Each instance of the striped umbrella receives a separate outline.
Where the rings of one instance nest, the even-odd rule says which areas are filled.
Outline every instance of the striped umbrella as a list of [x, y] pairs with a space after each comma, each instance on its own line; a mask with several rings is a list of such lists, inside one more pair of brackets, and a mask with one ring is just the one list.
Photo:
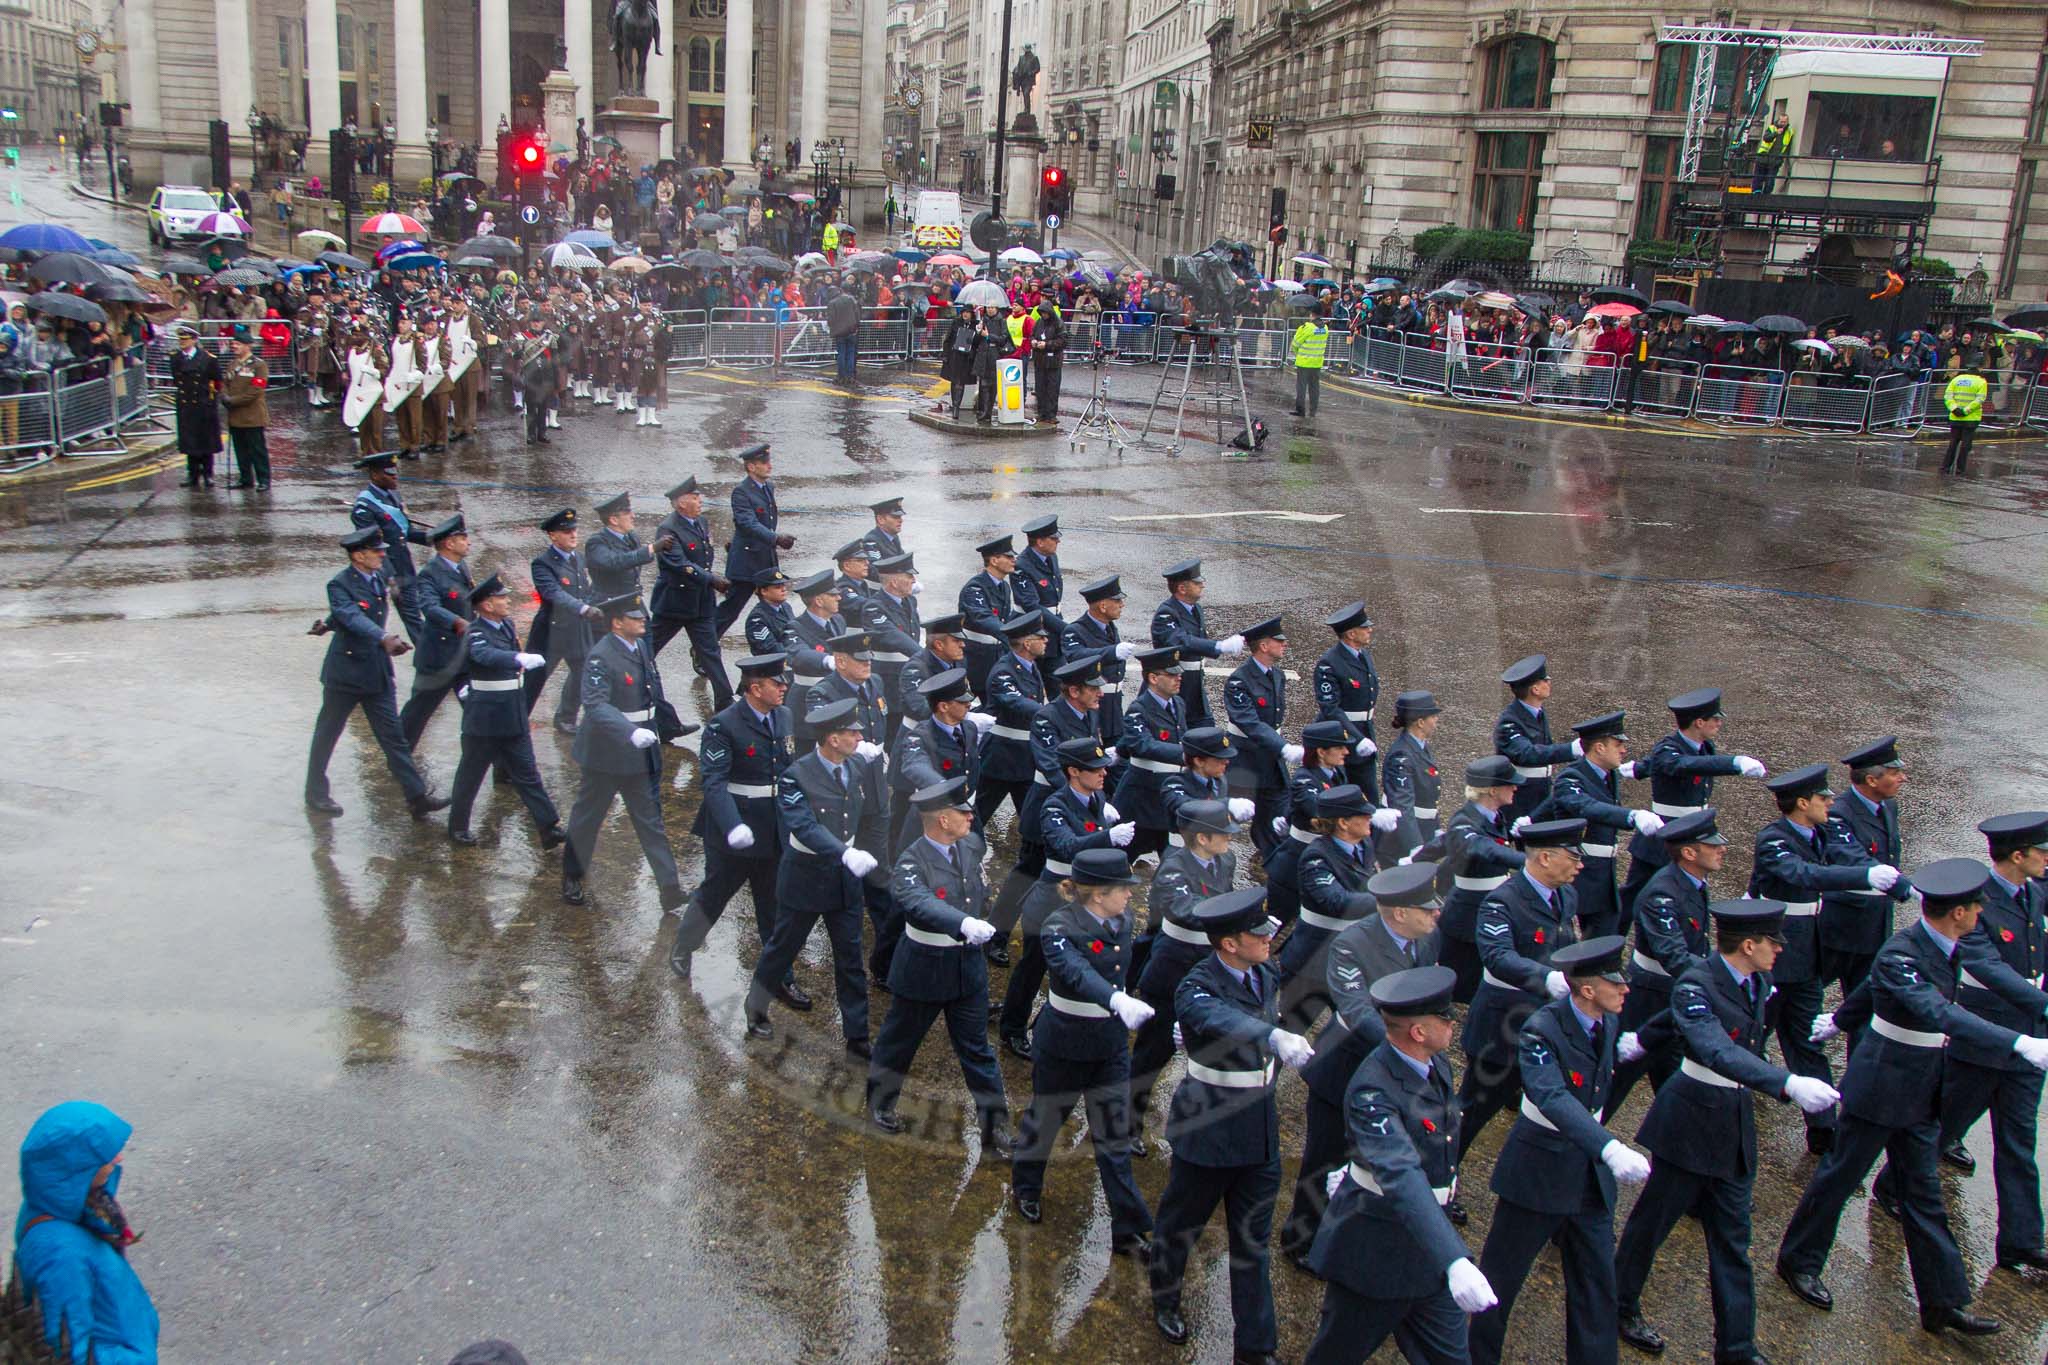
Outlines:
[[426, 230], [417, 219], [403, 213], [388, 212], [374, 216], [365, 222], [361, 229], [364, 234], [375, 236], [404, 235], [422, 235]]

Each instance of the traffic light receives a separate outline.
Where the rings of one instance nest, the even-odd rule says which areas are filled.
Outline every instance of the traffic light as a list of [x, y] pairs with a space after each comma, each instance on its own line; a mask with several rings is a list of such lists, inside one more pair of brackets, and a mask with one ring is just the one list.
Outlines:
[[518, 177], [538, 176], [546, 169], [546, 147], [540, 139], [530, 134], [515, 140], [513, 147], [513, 168]]
[[1041, 219], [1050, 214], [1064, 214], [1066, 207], [1067, 175], [1063, 168], [1056, 166], [1047, 166], [1041, 172]]

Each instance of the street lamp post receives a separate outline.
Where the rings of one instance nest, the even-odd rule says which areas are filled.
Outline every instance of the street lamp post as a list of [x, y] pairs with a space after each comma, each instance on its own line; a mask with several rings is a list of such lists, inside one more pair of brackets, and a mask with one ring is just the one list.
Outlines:
[[430, 122], [424, 131], [429, 146], [432, 187], [432, 194], [437, 197], [440, 191], [441, 161], [441, 150], [438, 125]]
[[252, 104], [246, 117], [246, 123], [250, 133], [252, 153], [251, 170], [252, 191], [259, 180], [262, 168], [262, 151], [261, 138], [264, 118], [256, 107]]

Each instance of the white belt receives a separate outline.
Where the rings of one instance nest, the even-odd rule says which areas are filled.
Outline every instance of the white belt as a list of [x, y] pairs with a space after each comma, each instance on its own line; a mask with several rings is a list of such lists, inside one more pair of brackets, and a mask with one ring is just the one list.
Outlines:
[[1877, 898], [1888, 899], [1887, 893], [1870, 890], [1848, 890], [1839, 892], [1829, 892], [1833, 894], [1870, 898]]
[[1508, 982], [1498, 977], [1488, 969], [1482, 969], [1482, 982], [1506, 990], [1526, 994], [1532, 994], [1537, 993]]
[[1504, 874], [1488, 878], [1454, 876], [1455, 889], [1485, 893], [1497, 888], [1505, 883], [1508, 877]]
[[[1351, 1180], [1363, 1190], [1374, 1195], [1384, 1195], [1384, 1191], [1369, 1169], [1354, 1162], [1349, 1164], [1348, 1173]], [[1431, 1192], [1437, 1204], [1441, 1206], [1448, 1204], [1454, 1192], [1454, 1186], [1432, 1187]]]
[[1666, 968], [1656, 959], [1638, 949], [1633, 951], [1633, 961], [1638, 968], [1655, 975], [1668, 978], [1670, 974]]
[[1241, 738], [1248, 738], [1243, 730], [1234, 723], [1226, 720], [1224, 726], [1227, 733], [1233, 736]]
[[1370, 722], [1373, 716], [1373, 711], [1342, 711], [1342, 715], [1347, 720], [1361, 723]]
[[1960, 972], [1959, 981], [1960, 985], [1977, 989], [1990, 989], [1966, 969]]
[[1182, 942], [1205, 947], [1209, 946], [1209, 940], [1206, 934], [1196, 930], [1179, 924], [1169, 918], [1162, 922], [1162, 931], [1166, 936]]
[[1681, 1072], [1695, 1080], [1711, 1086], [1722, 1088], [1737, 1089], [1741, 1088], [1739, 1083], [1721, 1075], [1688, 1057], [1681, 1060]]
[[1611, 859], [1616, 856], [1616, 846], [1612, 844], [1600, 844], [1582, 843], [1579, 848], [1583, 857], [1597, 857]]
[[1808, 902], [1796, 903], [1786, 902], [1785, 907], [1785, 913], [1787, 917], [1813, 917], [1818, 915], [1818, 902]]
[[1048, 992], [1048, 1003], [1057, 1011], [1078, 1018], [1109, 1018], [1111, 1011], [1105, 1007], [1088, 1002], [1075, 1000], [1062, 996], [1055, 992]]
[[1668, 820], [1681, 818], [1696, 813], [1705, 807], [1696, 805], [1674, 805], [1652, 801], [1651, 810], [1659, 816]]
[[1181, 674], [1194, 673], [1199, 674], [1203, 672], [1204, 666], [1200, 661], [1190, 661], [1175, 665], [1171, 671]]
[[653, 718], [655, 713], [653, 708], [643, 710], [621, 713], [625, 720], [636, 723], [643, 723]]
[[1227, 1088], [1261, 1088], [1271, 1083], [1276, 1073], [1274, 1064], [1269, 1061], [1261, 1070], [1221, 1070], [1190, 1059], [1187, 1066], [1187, 1074], [1193, 1079], [1215, 1086]]
[[726, 787], [728, 794], [736, 797], [759, 798], [772, 798], [776, 796], [776, 789], [773, 785], [728, 783]]
[[1305, 844], [1311, 844], [1319, 837], [1314, 831], [1290, 825], [1289, 830], [1289, 837], [1298, 842]]
[[1052, 786], [1050, 779], [1046, 777], [1042, 771], [1033, 770], [1033, 784], [1050, 788]]
[[1538, 1106], [1525, 1095], [1520, 1102], [1520, 1112], [1523, 1117], [1543, 1128], [1554, 1132], [1558, 1131], [1557, 1126], [1543, 1114]]
[[1515, 772], [1520, 776], [1527, 779], [1535, 779], [1548, 778], [1551, 774], [1551, 770], [1548, 766], [1538, 767], [1527, 767], [1516, 765]]
[[1873, 1015], [1870, 1024], [1872, 1030], [1884, 1037], [1905, 1045], [1927, 1048], [1941, 1048], [1947, 1045], [1947, 1035], [1943, 1033], [1913, 1030], [1892, 1023], [1881, 1016]]
[[1184, 836], [1177, 832], [1168, 833], [1168, 843], [1170, 847], [1177, 848], [1183, 848], [1186, 846]]
[[914, 942], [936, 947], [947, 948], [965, 946], [964, 941], [948, 934], [926, 930], [906, 923], [904, 930], [905, 936]]
[[998, 725], [993, 725], [989, 727], [988, 733], [1000, 738], [1020, 742], [1029, 742], [1030, 737], [1027, 731], [1013, 727]]
[[1335, 932], [1341, 931], [1356, 921], [1326, 916], [1303, 907], [1299, 911], [1298, 918], [1303, 923], [1317, 928]]
[[909, 661], [909, 656], [897, 653], [872, 652], [871, 661], [880, 663], [903, 664]]
[[971, 631], [962, 631], [965, 640], [978, 644], [994, 646], [1000, 643], [996, 638], [982, 633]]
[[470, 678], [470, 686], [473, 691], [490, 692], [517, 691], [523, 687], [523, 679], [516, 678], [489, 680]]
[[834, 856], [829, 854], [816, 851], [800, 841], [793, 833], [788, 838], [789, 847], [794, 851], [811, 856], [822, 858], [828, 858]]
[[1183, 765], [1156, 760], [1134, 757], [1129, 760], [1131, 766], [1139, 770], [1161, 774], [1173, 774], [1183, 771]]
[[1050, 871], [1061, 877], [1068, 877], [1072, 875], [1072, 867], [1070, 863], [1053, 860], [1048, 858], [1044, 865], [1046, 871]]

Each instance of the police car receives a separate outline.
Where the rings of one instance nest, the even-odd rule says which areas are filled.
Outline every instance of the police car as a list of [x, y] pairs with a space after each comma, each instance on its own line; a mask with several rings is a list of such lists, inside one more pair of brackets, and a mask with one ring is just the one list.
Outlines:
[[209, 192], [195, 186], [166, 186], [155, 189], [147, 208], [148, 235], [152, 244], [169, 245], [177, 240], [198, 235], [197, 225], [206, 215], [220, 211], [220, 206]]

